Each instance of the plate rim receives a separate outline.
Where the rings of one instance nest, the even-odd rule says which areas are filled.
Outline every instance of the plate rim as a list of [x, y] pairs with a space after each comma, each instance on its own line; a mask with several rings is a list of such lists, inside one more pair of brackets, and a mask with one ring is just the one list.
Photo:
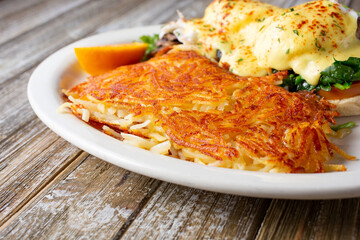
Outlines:
[[[338, 172], [315, 174], [298, 174], [254, 172], [206, 166], [158, 154], [126, 144], [95, 129], [81, 121], [71, 114], [60, 114], [55, 112], [61, 103], [61, 99], [58, 87], [60, 81], [59, 76], [74, 58], [73, 47], [80, 46], [102, 45], [125, 41], [146, 34], [159, 32], [161, 25], [152, 25], [111, 31], [91, 36], [67, 45], [49, 56], [38, 65], [32, 74], [28, 83], [27, 94], [31, 107], [42, 122], [58, 135], [79, 148], [101, 159], [123, 168], [146, 176], [180, 185], [216, 192], [253, 197], [287, 199], [331, 199], [360, 197], [360, 172], [356, 171], [348, 172]], [[70, 60], [67, 64], [60, 60]], [[95, 139], [83, 139], [91, 137]], [[119, 155], [119, 145], [121, 150]], [[184, 171], [179, 174], [179, 170]]]

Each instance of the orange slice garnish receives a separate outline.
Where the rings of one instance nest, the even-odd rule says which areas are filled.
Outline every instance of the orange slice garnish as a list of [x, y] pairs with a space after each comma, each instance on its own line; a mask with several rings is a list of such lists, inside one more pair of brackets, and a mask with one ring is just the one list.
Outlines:
[[131, 43], [127, 44], [122, 44], [102, 46], [92, 47], [85, 47], [75, 48], [75, 53], [78, 60], [83, 70], [93, 76], [95, 75], [99, 75], [123, 65], [127, 65], [137, 63], [141, 61], [144, 55], [147, 48], [147, 44], [143, 43]]

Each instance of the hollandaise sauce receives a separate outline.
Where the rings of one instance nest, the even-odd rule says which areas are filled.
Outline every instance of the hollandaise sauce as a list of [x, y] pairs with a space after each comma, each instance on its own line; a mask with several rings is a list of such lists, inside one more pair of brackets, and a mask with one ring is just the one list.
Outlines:
[[282, 70], [292, 70], [312, 85], [317, 85], [322, 71], [332, 64], [335, 60], [346, 60], [351, 56], [360, 58], [360, 40], [356, 38], [357, 22], [357, 13], [350, 9], [345, 8], [335, 1], [322, 0], [310, 2], [287, 9], [281, 8], [254, 0], [241, 0], [235, 1], [225, 0], [215, 0], [206, 10], [203, 18], [186, 21], [176, 32], [181, 42], [194, 45], [205, 55], [211, 58], [218, 59], [220, 65], [241, 76], [263, 76], [270, 73], [271, 69]]

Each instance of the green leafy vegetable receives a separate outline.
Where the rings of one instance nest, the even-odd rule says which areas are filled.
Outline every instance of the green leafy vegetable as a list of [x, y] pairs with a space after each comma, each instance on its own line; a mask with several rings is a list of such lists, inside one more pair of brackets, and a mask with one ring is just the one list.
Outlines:
[[293, 92], [304, 90], [310, 91], [316, 88], [316, 87], [307, 83], [301, 76], [294, 73], [293, 73], [288, 76], [288, 77], [284, 79], [282, 84], [279, 86], [286, 87], [288, 91]]
[[335, 87], [342, 90], [350, 88], [351, 84], [355, 81], [360, 81], [360, 58], [352, 57], [345, 61], [340, 61], [336, 60], [333, 64], [320, 73], [321, 74], [318, 85], [314, 86], [306, 82], [307, 81], [300, 76], [292, 72], [287, 78], [283, 80], [283, 84], [280, 86], [287, 87], [291, 91], [295, 91], [306, 90], [310, 91], [315, 89], [317, 91], [321, 89], [327, 91], [331, 91], [332, 87]]
[[321, 76], [319, 82], [320, 88], [325, 90], [326, 87], [330, 91], [332, 86], [338, 88], [342, 90], [350, 88], [351, 84], [355, 81], [360, 81], [360, 58], [351, 57], [345, 61], [340, 61], [336, 60], [333, 64], [321, 72]]
[[153, 36], [148, 35], [144, 35], [140, 37], [140, 40], [147, 44], [148, 44], [148, 46], [144, 55], [143, 60], [144, 61], [150, 58], [150, 53], [158, 48], [156, 45], [156, 43], [159, 39], [159, 35], [158, 34], [154, 34]]
[[334, 131], [338, 131], [339, 129], [348, 128], [352, 128], [356, 126], [354, 125], [356, 125], [354, 121], [352, 121], [339, 125], [331, 126], [331, 129]]

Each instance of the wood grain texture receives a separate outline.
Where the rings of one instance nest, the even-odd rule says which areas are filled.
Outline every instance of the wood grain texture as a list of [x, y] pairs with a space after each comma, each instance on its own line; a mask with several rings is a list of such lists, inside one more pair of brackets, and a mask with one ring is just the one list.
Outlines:
[[352, 0], [351, 4], [349, 6], [355, 10], [359, 12], [360, 10], [360, 1], [356, 0]]
[[[112, 30], [116, 29], [127, 28], [152, 25], [166, 23], [170, 21], [176, 20], [178, 17], [176, 10], [178, 10], [182, 12], [186, 18], [194, 18], [202, 16], [205, 8], [213, 0], [202, 0], [194, 1], [190, 0], [178, 1], [170, 1], [153, 0], [149, 1], [145, 1], [140, 5], [132, 11], [125, 15], [119, 16], [113, 19], [108, 23], [104, 24], [93, 32], [94, 34]], [[155, 9], [154, 6], [158, 6]], [[149, 13], [149, 8], [151, 10]]]
[[[36, 28], [17, 37], [10, 42], [6, 42], [0, 46], [0, 84], [29, 69], [43, 59], [56, 50], [80, 38], [84, 37], [118, 16], [122, 16], [141, 5], [143, 1], [139, 0], [105, 0], [101, 1], [92, 1], [82, 7], [67, 12], [43, 25]], [[157, 19], [155, 17], [149, 18], [150, 19]], [[21, 51], [18, 50], [21, 46]]]
[[250, 198], [221, 194], [198, 190], [167, 183], [163, 183], [125, 233], [119, 233], [118, 236], [127, 239], [198, 239], [202, 238], [207, 239], [254, 239], [269, 204], [270, 200]]
[[39, 4], [43, 1], [46, 1], [44, 0], [26, 0], [28, 1], [20, 0], [10, 0], [12, 1], [4, 0], [0, 0], [0, 19], [21, 11], [29, 7]]
[[319, 201], [296, 201], [274, 200], [269, 209], [258, 235], [257, 239], [359, 239], [359, 229], [360, 225], [359, 218], [359, 199], [349, 199], [345, 200]]
[[59, 137], [48, 129], [45, 130], [22, 146], [22, 151], [16, 151], [1, 162], [2, 166], [0, 184], [0, 226], [20, 208], [18, 206], [22, 205], [35, 195], [49, 180], [58, 174], [58, 170], [72, 161], [74, 156], [79, 154], [80, 150]]
[[[15, 239], [74, 239], [78, 238], [87, 239], [109, 239], [131, 219], [136, 216], [138, 212], [157, 188], [160, 182], [137, 174], [132, 173], [93, 157], [89, 157], [70, 174], [61, 181], [52, 185], [51, 189], [44, 193], [40, 200], [32, 204], [15, 219], [11, 224], [1, 231], [0, 238]], [[30, 225], [30, 228], [25, 226]]]
[[36, 118], [35, 114], [32, 110], [30, 105], [28, 102], [26, 94], [27, 84], [29, 78], [32, 71], [31, 70], [17, 77], [12, 79], [6, 83], [0, 84], [0, 95], [2, 96], [0, 99], [0, 149], [3, 149], [3, 151], [7, 151], [10, 146], [9, 145], [5, 146], [3, 142], [7, 139], [14, 133], [25, 126], [29, 121]]
[[60, 138], [50, 131], [40, 120], [36, 118], [26, 98], [26, 89], [27, 81], [30, 75], [28, 72], [13, 80], [3, 84], [1, 84], [0, 93], [3, 98], [0, 98], [0, 199], [0, 225], [2, 224], [14, 214], [27, 202], [37, 194], [40, 189], [42, 189], [47, 182], [58, 174], [58, 170], [72, 161], [71, 156], [79, 154], [80, 150]]
[[36, 27], [49, 21], [74, 8], [80, 8], [82, 4], [86, 4], [87, 0], [65, 0], [61, 1], [47, 1], [32, 5], [25, 8], [17, 12], [7, 16], [1, 18], [0, 25], [0, 30], [2, 33], [0, 36], [0, 44], [10, 40]]

